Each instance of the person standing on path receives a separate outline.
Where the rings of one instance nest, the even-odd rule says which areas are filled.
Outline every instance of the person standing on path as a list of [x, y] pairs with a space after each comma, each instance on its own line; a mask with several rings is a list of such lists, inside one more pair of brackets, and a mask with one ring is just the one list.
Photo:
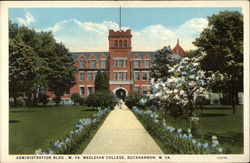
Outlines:
[[119, 108], [122, 109], [123, 100], [121, 98], [119, 101]]

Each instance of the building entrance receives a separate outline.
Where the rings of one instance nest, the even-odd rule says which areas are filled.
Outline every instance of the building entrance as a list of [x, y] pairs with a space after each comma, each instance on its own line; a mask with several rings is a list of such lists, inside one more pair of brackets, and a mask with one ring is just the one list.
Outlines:
[[116, 96], [124, 101], [126, 97], [126, 91], [123, 89], [121, 88], [116, 91]]

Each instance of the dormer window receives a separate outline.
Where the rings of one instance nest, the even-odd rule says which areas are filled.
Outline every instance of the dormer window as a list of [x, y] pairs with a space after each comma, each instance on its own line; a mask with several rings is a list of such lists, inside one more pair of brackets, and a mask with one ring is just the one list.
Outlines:
[[134, 60], [134, 68], [139, 68], [139, 60]]
[[94, 60], [90, 60], [90, 68], [94, 68], [95, 66], [95, 61]]
[[149, 60], [144, 60], [144, 66], [145, 68], [149, 68]]
[[79, 63], [79, 68], [84, 68], [84, 60], [80, 60]]

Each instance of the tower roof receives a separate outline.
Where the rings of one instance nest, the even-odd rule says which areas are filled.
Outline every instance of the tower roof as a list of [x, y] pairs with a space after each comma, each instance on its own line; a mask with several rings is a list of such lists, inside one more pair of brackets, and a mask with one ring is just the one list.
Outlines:
[[175, 54], [176, 54], [182, 57], [186, 54], [185, 53], [184, 49], [180, 46], [179, 41], [179, 39], [177, 39], [177, 43], [173, 49], [172, 48], [172, 53]]

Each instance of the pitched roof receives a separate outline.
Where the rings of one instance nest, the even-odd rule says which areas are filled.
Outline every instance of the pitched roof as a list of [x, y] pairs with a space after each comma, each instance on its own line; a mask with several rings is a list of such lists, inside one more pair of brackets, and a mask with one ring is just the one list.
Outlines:
[[185, 52], [183, 48], [179, 45], [179, 39], [177, 39], [177, 43], [175, 47], [172, 49], [172, 53], [175, 54], [180, 55], [182, 58], [184, 56]]

